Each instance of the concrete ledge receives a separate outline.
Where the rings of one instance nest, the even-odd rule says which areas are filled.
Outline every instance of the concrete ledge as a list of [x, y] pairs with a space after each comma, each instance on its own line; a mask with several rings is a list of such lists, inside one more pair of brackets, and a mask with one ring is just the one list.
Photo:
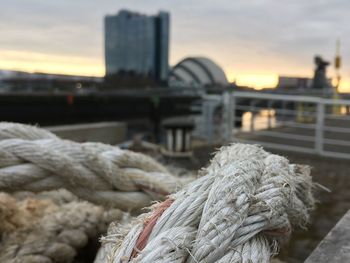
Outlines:
[[321, 242], [318, 246], [310, 255], [304, 263], [341, 263], [350, 262], [350, 209], [336, 225]]
[[125, 123], [119, 122], [101, 122], [97, 123], [92, 123], [80, 124], [68, 125], [56, 126], [44, 127], [55, 134], [61, 138], [70, 140], [78, 142], [99, 142], [113, 145], [125, 141], [126, 137], [126, 132], [127, 128]]

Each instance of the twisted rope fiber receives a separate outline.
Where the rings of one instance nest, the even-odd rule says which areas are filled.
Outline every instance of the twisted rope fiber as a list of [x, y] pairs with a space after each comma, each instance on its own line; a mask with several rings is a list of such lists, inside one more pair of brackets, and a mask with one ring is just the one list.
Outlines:
[[1, 221], [0, 232], [0, 262], [15, 263], [25, 262], [48, 263], [68, 263], [73, 261], [79, 251], [88, 243], [88, 239], [96, 240], [98, 236], [105, 232], [109, 223], [116, 220], [121, 221], [128, 216], [117, 209], [106, 210], [102, 207], [83, 201], [69, 201], [68, 203], [58, 204], [49, 199], [40, 200], [36, 198], [30, 197], [23, 200], [18, 200], [4, 193], [0, 193], [0, 217]]
[[125, 229], [111, 226], [106, 237], [101, 239], [103, 244], [94, 263], [109, 262], [117, 263], [122, 262], [157, 262], [162, 263], [171, 262], [204, 263], [251, 262], [255, 263], [269, 262], [271, 257], [277, 252], [278, 245], [288, 238], [293, 227], [303, 227], [309, 220], [309, 211], [314, 207], [314, 200], [312, 194], [312, 184], [309, 167], [291, 164], [286, 158], [268, 153], [258, 146], [239, 144], [234, 144], [220, 149], [207, 168], [201, 171], [203, 176], [188, 185], [177, 193], [172, 195], [164, 202], [153, 207], [151, 212], [141, 215]]
[[119, 208], [125, 210], [139, 209], [148, 205], [153, 200], [157, 200], [179, 189], [182, 184], [182, 180], [170, 174], [165, 167], [148, 156], [100, 143], [78, 143], [61, 139], [48, 131], [32, 126], [20, 124], [1, 122], [0, 127], [0, 191], [11, 192], [21, 190], [37, 192], [54, 189], [65, 188], [81, 198], [97, 204]]

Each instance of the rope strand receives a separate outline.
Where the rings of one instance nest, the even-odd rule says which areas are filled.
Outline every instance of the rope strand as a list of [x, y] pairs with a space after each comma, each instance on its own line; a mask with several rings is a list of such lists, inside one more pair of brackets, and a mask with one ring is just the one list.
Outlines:
[[171, 175], [165, 167], [148, 156], [100, 143], [78, 143], [61, 139], [49, 132], [39, 128], [21, 124], [7, 123], [0, 123], [0, 191], [12, 192], [19, 190], [24, 190], [36, 192], [55, 189], [64, 188], [70, 191], [80, 198], [84, 199], [97, 204], [128, 210], [139, 209], [149, 205], [152, 200], [158, 200], [179, 189], [183, 184], [181, 179]]
[[[111, 236], [117, 233], [118, 229], [113, 229], [107, 237], [110, 241], [114, 239], [114, 243], [102, 247], [95, 263], [109, 262], [108, 258], [113, 262], [157, 262], [162, 263], [185, 262], [189, 263], [240, 262], [248, 262], [261, 263], [269, 262], [272, 255], [276, 253], [278, 245], [285, 241], [291, 233], [292, 228], [305, 225], [309, 218], [309, 211], [313, 208], [314, 202], [312, 195], [312, 183], [309, 169], [303, 166], [291, 164], [283, 157], [271, 154], [254, 145], [234, 144], [220, 149], [207, 168], [202, 171], [203, 176], [169, 197], [170, 199], [153, 207], [150, 213], [141, 215], [130, 224], [128, 233]], [[148, 221], [156, 219], [150, 228]]]

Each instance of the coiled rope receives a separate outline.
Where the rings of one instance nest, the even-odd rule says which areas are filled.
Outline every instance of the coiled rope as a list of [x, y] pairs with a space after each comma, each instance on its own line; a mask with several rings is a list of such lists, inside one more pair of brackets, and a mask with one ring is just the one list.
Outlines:
[[37, 192], [54, 189], [64, 188], [70, 191], [80, 198], [103, 206], [119, 208], [125, 210], [139, 209], [149, 205], [152, 200], [158, 200], [165, 196], [178, 190], [182, 183], [180, 179], [171, 175], [165, 167], [148, 156], [100, 143], [78, 143], [61, 139], [48, 131], [32, 126], [20, 124], [0, 122], [0, 191], [13, 192], [19, 190]]
[[[127, 218], [127, 214], [117, 209], [110, 209], [106, 210], [102, 207], [83, 201], [69, 201], [66, 203], [55, 203], [50, 199], [38, 199], [34, 196], [23, 200], [18, 200], [4, 193], [0, 193], [0, 262], [9, 263], [33, 262], [38, 263], [68, 263], [73, 261], [78, 253], [88, 242], [88, 240], [97, 240], [100, 235], [104, 233], [107, 229], [108, 224], [114, 221], [121, 221]], [[57, 194], [66, 194], [61, 191]]]
[[124, 262], [148, 262], [171, 263], [175, 262], [200, 263], [210, 263], [245, 262], [260, 263], [269, 262], [272, 255], [276, 253], [279, 244], [289, 236], [293, 227], [304, 226], [309, 220], [309, 211], [313, 208], [314, 202], [312, 194], [312, 183], [308, 167], [288, 163], [286, 158], [268, 153], [261, 148], [253, 145], [235, 144], [221, 148], [208, 167], [200, 172], [204, 175], [175, 194], [169, 196], [167, 200], [153, 207], [151, 212], [141, 215], [127, 227], [110, 227], [108, 234], [102, 241], [103, 245], [94, 263], [111, 262], [115, 263]]

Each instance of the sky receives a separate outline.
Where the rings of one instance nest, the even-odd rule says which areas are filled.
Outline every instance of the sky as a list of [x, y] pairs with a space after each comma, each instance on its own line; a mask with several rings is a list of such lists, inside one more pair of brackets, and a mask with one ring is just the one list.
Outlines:
[[[314, 68], [313, 57], [316, 53], [333, 62], [337, 37], [341, 40], [342, 69], [341, 67], [342, 82], [341, 91], [350, 91], [350, 1], [346, 0], [248, 0], [93, 0], [62, 0], [58, 1], [38, 0], [0, 0], [0, 69], [7, 69], [67, 74], [103, 76], [105, 71], [104, 62], [103, 17], [108, 14], [116, 14], [121, 8], [148, 14], [153, 14], [161, 10], [171, 12], [170, 64], [173, 65], [187, 56], [205, 56], [212, 59], [223, 68], [229, 80], [234, 81], [241, 85], [248, 85], [258, 88], [275, 86], [279, 75], [312, 77]], [[334, 70], [332, 65], [328, 73], [329, 78], [335, 76]]]

